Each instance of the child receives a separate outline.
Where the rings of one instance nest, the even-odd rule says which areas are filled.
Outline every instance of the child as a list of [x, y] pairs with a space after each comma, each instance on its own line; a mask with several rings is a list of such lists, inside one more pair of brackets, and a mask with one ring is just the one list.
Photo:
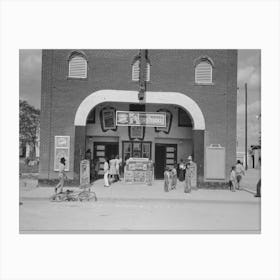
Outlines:
[[167, 192], [169, 191], [170, 181], [170, 175], [169, 168], [167, 167], [165, 168], [164, 177], [164, 191]]
[[229, 183], [230, 189], [231, 191], [235, 192], [236, 188], [236, 170], [235, 172], [236, 167], [234, 166], [232, 166], [231, 170]]
[[66, 177], [65, 172], [65, 168], [66, 160], [63, 156], [60, 160], [59, 167], [59, 175], [58, 173], [59, 182], [56, 186], [55, 188], [55, 192], [56, 194], [59, 187], [60, 189], [60, 193], [64, 192], [63, 191], [64, 183], [64, 181]]
[[176, 166], [173, 166], [172, 170], [171, 171], [171, 189], [176, 189], [177, 181], [177, 175]]

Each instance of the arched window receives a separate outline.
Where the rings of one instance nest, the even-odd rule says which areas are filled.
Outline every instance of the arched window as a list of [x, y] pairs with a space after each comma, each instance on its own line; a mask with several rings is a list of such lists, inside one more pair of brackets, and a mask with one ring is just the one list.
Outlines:
[[[139, 81], [140, 75], [140, 58], [136, 58], [136, 59], [132, 65], [132, 81]], [[145, 75], [145, 81], [150, 81], [150, 63], [151, 62], [147, 61]]]
[[207, 58], [200, 58], [197, 62], [195, 68], [195, 83], [200, 84], [212, 84], [212, 68], [213, 64], [211, 60]]
[[85, 57], [86, 56], [79, 52], [75, 52], [73, 53], [72, 53], [69, 59], [69, 68], [68, 77], [71, 78], [87, 78], [87, 61]]

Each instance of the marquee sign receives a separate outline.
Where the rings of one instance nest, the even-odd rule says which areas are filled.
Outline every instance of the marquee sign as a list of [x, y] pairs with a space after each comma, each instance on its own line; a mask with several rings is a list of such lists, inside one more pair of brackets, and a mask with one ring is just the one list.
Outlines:
[[164, 112], [154, 112], [156, 113], [150, 112], [146, 112], [126, 111], [116, 111], [116, 125], [119, 126], [137, 126], [158, 127], [166, 127], [166, 113]]

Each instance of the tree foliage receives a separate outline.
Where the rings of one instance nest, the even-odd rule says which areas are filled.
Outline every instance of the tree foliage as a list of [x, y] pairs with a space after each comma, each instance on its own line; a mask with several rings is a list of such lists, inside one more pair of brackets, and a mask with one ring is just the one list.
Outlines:
[[33, 150], [35, 147], [38, 135], [39, 130], [40, 118], [40, 110], [35, 108], [26, 101], [22, 100], [20, 100], [19, 105], [20, 110], [19, 114], [20, 116], [19, 121], [20, 131], [19, 136], [20, 134], [20, 142], [22, 145], [26, 145], [26, 144], [30, 145]]

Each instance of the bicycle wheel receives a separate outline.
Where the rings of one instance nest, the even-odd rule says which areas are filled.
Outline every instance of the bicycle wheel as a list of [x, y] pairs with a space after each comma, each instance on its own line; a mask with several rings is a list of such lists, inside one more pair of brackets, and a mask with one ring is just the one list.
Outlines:
[[54, 195], [50, 197], [50, 201], [53, 202], [61, 202], [66, 200], [66, 195], [63, 193], [57, 193], [59, 194], [54, 194]]
[[95, 193], [94, 192], [84, 191], [80, 193], [79, 196], [79, 200], [82, 201], [86, 200], [89, 201], [93, 199], [96, 201], [97, 201], [97, 198]]
[[96, 192], [89, 192], [88, 195], [87, 201], [88, 199], [88, 201], [92, 200], [97, 201], [97, 197], [95, 193]]

